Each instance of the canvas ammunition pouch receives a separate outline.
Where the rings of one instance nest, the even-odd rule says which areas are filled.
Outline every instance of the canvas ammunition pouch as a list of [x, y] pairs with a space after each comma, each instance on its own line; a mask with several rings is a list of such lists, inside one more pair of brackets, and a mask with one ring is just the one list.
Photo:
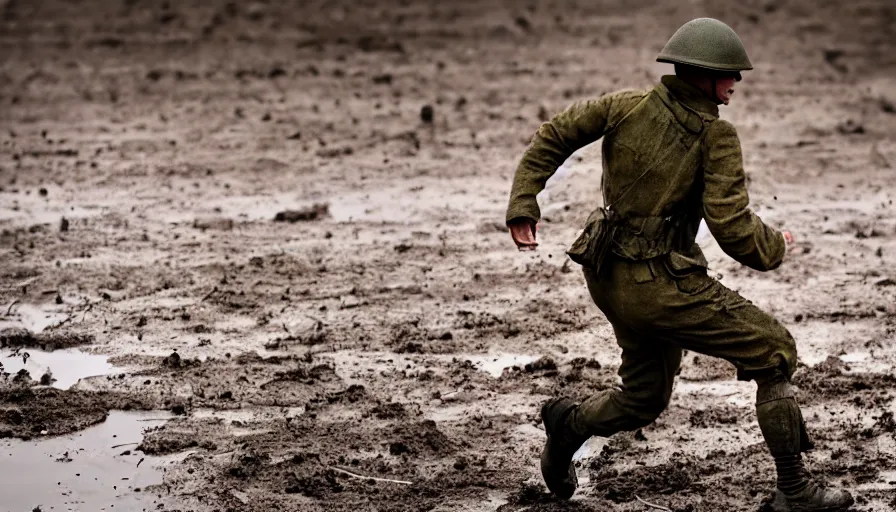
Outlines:
[[620, 223], [612, 211], [599, 207], [590, 214], [583, 229], [568, 250], [567, 255], [577, 264], [599, 271], [603, 262], [610, 250]]

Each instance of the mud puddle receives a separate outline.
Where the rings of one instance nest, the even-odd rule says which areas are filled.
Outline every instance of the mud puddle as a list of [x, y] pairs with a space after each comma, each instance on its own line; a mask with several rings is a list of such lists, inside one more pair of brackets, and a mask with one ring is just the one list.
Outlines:
[[496, 354], [494, 355], [469, 355], [463, 356], [463, 359], [468, 360], [478, 369], [487, 373], [496, 378], [501, 376], [504, 370], [517, 366], [524, 366], [537, 360], [539, 357], [522, 354]]
[[142, 439], [144, 429], [164, 424], [167, 414], [157, 412], [140, 413], [112, 411], [105, 422], [73, 435], [37, 441], [4, 440], [0, 445], [0, 494], [3, 498], [3, 509], [12, 511], [40, 509], [45, 510], [148, 510], [156, 497], [145, 489], [149, 486], [162, 484], [162, 474], [156, 466], [158, 459], [145, 460], [142, 453], [134, 450]]
[[109, 363], [107, 356], [90, 354], [74, 349], [68, 349], [49, 352], [33, 349], [22, 350], [3, 355], [0, 359], [6, 372], [13, 375], [23, 369], [27, 370], [33, 379], [40, 381], [45, 372], [52, 376], [48, 384], [56, 388], [65, 390], [76, 384], [83, 378], [113, 374], [117, 368]]

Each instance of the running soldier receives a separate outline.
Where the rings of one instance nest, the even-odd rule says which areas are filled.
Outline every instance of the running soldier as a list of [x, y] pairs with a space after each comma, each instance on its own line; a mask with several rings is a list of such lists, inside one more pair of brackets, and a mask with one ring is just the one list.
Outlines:
[[579, 403], [565, 397], [550, 399], [541, 410], [547, 438], [541, 458], [541, 473], [551, 493], [569, 499], [578, 486], [572, 456], [588, 438], [635, 430], [652, 423], [668, 405], [683, 349], [725, 359], [737, 368], [738, 379], [757, 382], [756, 411], [761, 431], [777, 467], [777, 486], [773, 507], [775, 511], [842, 511], [854, 504], [849, 492], [824, 487], [809, 477], [800, 454], [812, 447], [790, 381], [797, 364], [795, 340], [777, 320], [706, 274], [707, 262], [694, 238], [703, 219], [725, 253], [750, 268], [768, 272], [780, 266], [793, 237], [768, 226], [750, 210], [740, 143], [733, 124], [719, 118], [719, 104], [728, 104], [742, 72], [753, 68], [741, 40], [731, 28], [718, 20], [700, 17], [682, 26], [665, 45], [657, 61], [675, 64], [675, 75], [666, 76], [651, 90], [618, 92], [575, 104], [539, 128], [515, 173], [506, 220], [519, 250], [535, 250], [535, 226], [541, 215], [536, 198], [548, 179], [573, 152], [602, 138], [604, 208], [599, 233], [611, 233], [601, 242], [606, 255], [583, 266], [590, 296], [612, 325], [622, 353], [621, 388], [598, 392]]

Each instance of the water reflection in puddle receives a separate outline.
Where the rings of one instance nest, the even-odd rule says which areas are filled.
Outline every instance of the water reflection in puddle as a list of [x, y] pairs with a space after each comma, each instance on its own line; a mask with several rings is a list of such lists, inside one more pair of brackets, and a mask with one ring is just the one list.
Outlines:
[[20, 370], [24, 368], [30, 373], [32, 379], [37, 380], [49, 369], [55, 381], [50, 385], [60, 389], [68, 389], [83, 378], [110, 374], [115, 371], [115, 367], [109, 363], [107, 356], [89, 354], [75, 349], [60, 350], [51, 352], [31, 349], [23, 349], [14, 354], [10, 352], [2, 355], [0, 359], [7, 373], [14, 375]]
[[143, 490], [148, 486], [162, 484], [162, 475], [149, 459], [137, 465], [143, 457], [142, 453], [134, 451], [145, 429], [163, 424], [167, 415], [157, 412], [141, 413], [113, 411], [104, 423], [72, 435], [35, 441], [0, 440], [0, 494], [3, 510], [27, 511], [39, 506], [44, 510], [111, 510], [149, 510], [155, 496]]

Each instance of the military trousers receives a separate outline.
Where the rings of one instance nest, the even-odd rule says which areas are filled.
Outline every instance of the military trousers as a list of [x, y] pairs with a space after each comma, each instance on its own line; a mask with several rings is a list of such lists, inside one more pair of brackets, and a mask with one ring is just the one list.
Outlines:
[[705, 267], [694, 267], [684, 271], [673, 269], [666, 256], [645, 261], [632, 261], [610, 256], [598, 275], [586, 267], [585, 276], [591, 297], [613, 326], [618, 345], [622, 348], [622, 362], [618, 372], [622, 382], [620, 388], [603, 391], [586, 399], [571, 420], [573, 429], [583, 434], [606, 436], [625, 430], [634, 430], [652, 423], [668, 405], [684, 349], [727, 360], [735, 366], [739, 380], [790, 379], [796, 366], [797, 354], [793, 337], [777, 320], [707, 274]]

